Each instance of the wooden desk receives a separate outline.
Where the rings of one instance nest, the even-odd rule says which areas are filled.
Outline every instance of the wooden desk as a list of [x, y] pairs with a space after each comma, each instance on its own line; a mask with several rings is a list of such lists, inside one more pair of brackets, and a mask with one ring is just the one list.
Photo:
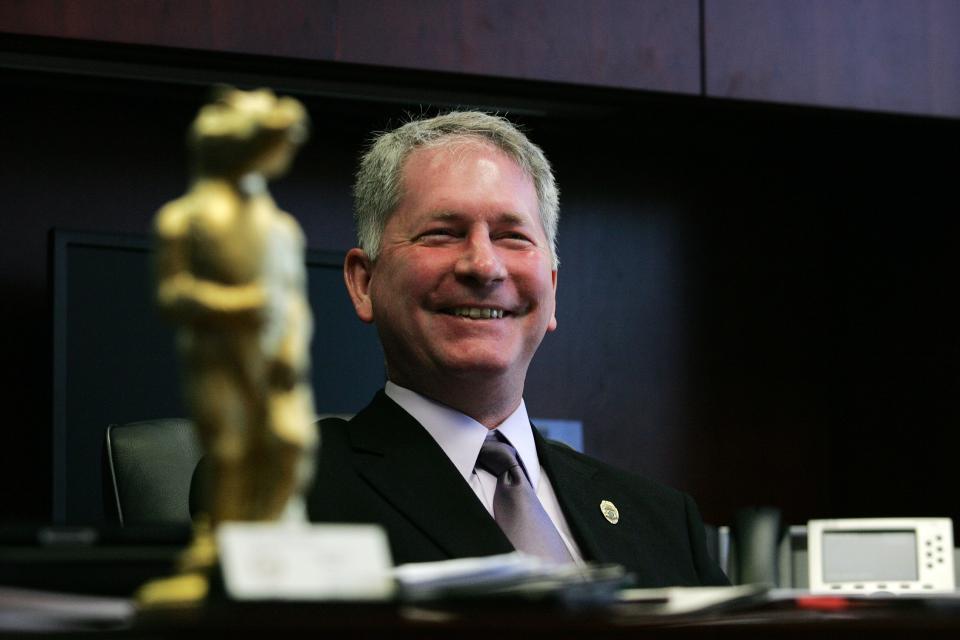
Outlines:
[[583, 638], [804, 638], [827, 635], [848, 638], [956, 638], [960, 632], [960, 601], [948, 606], [911, 603], [905, 606], [866, 605], [842, 611], [816, 611], [779, 605], [723, 614], [653, 617], [606, 610], [576, 612], [507, 603], [451, 607], [434, 606], [341, 605], [294, 603], [225, 604], [211, 606], [201, 611], [142, 614], [132, 629], [122, 632], [125, 637], [145, 638], [220, 637], [240, 632], [277, 640], [283, 638], [456, 638], [460, 640], [484, 639]]

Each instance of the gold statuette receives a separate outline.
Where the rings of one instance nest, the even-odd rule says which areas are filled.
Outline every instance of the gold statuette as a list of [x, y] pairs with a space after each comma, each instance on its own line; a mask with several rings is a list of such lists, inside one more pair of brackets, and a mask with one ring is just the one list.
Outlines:
[[305, 238], [295, 218], [279, 209], [268, 191], [267, 182], [285, 173], [308, 132], [307, 112], [297, 100], [277, 97], [267, 89], [247, 92], [227, 88], [199, 112], [188, 133], [194, 171], [189, 192], [161, 208], [154, 221], [157, 250], [157, 300], [162, 313], [175, 324], [188, 406], [206, 453], [205, 463], [209, 469], [209, 503], [204, 523], [196, 526], [193, 545], [182, 555], [177, 576], [147, 584], [138, 595], [145, 606], [199, 602], [207, 594], [209, 570], [216, 564], [215, 531], [222, 522], [305, 519], [303, 494], [312, 476], [318, 443], [312, 394], [308, 376], [312, 318], [307, 299], [304, 260]]

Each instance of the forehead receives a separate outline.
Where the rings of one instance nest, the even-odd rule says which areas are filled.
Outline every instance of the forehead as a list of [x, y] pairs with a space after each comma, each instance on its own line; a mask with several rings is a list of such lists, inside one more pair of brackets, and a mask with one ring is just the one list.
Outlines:
[[435, 170], [451, 166], [462, 165], [470, 160], [480, 157], [508, 166], [513, 170], [529, 177], [514, 159], [490, 141], [473, 136], [449, 136], [415, 148], [405, 158], [402, 168], [402, 174], [405, 178], [410, 174], [426, 169]]
[[528, 214], [538, 218], [539, 204], [532, 179], [515, 160], [492, 143], [474, 138], [459, 137], [445, 140], [441, 143], [417, 148], [408, 155], [402, 169], [398, 209], [420, 208], [426, 206], [430, 208], [444, 204], [463, 206], [491, 207], [502, 206], [504, 210]]

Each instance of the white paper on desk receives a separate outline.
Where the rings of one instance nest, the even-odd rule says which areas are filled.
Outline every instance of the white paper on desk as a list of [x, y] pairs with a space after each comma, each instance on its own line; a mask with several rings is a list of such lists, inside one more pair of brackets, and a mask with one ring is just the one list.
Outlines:
[[132, 622], [136, 608], [131, 600], [125, 599], [51, 592], [16, 588], [0, 587], [0, 632], [32, 632], [102, 630], [126, 628]]
[[768, 588], [761, 585], [741, 585], [721, 587], [678, 587], [647, 589], [626, 589], [621, 591], [619, 598], [621, 603], [635, 606], [638, 613], [657, 615], [668, 615], [692, 613], [731, 604], [753, 598], [759, 597], [768, 592]]
[[493, 589], [508, 587], [540, 579], [554, 579], [567, 572], [562, 566], [547, 563], [536, 557], [514, 552], [508, 554], [401, 565], [394, 570], [394, 575], [402, 590], [408, 596], [426, 597], [437, 594], [455, 592], [459, 594], [484, 593]]
[[384, 600], [393, 597], [394, 583], [390, 572], [392, 565], [386, 534], [381, 527], [374, 525], [309, 525], [298, 523], [252, 523], [231, 522], [220, 525], [216, 533], [225, 585], [229, 594], [238, 600]]

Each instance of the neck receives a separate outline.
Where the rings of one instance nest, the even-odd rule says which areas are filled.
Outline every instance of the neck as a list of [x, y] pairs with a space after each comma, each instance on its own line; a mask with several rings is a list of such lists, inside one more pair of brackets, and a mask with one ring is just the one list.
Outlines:
[[523, 380], [518, 383], [497, 379], [493, 380], [487, 378], [479, 380], [474, 379], [454, 381], [447, 377], [437, 383], [418, 377], [413, 379], [391, 374], [390, 379], [396, 384], [409, 389], [460, 412], [472, 418], [489, 429], [495, 428], [504, 422], [519, 406], [522, 398]]

